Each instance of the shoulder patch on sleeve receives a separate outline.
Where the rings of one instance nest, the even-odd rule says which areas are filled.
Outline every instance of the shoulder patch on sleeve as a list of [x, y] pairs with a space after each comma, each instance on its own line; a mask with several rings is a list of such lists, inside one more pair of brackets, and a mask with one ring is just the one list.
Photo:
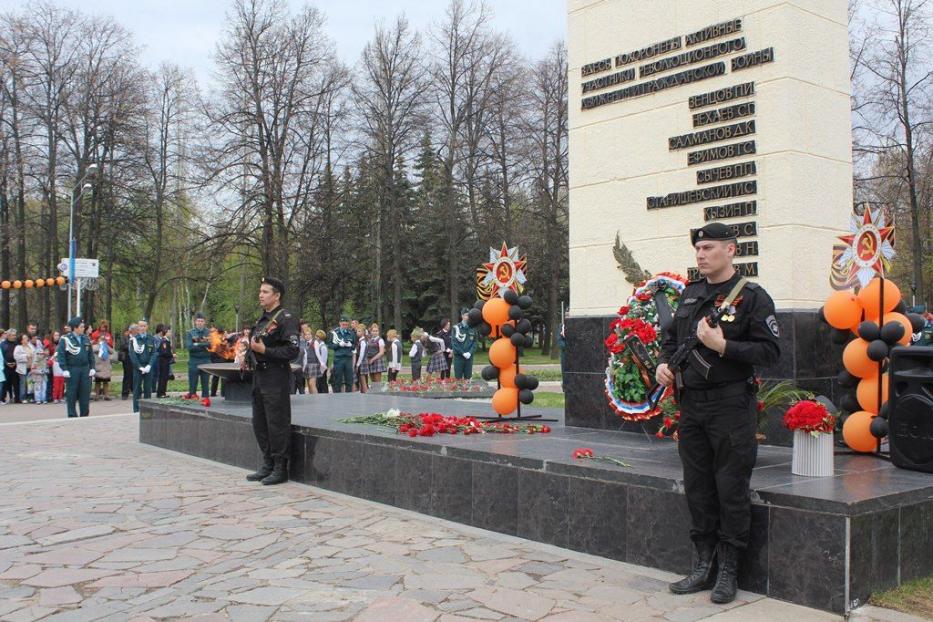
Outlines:
[[769, 315], [765, 321], [767, 326], [772, 334], [776, 337], [780, 337], [779, 325], [774, 315]]
[[751, 290], [761, 289], [761, 286], [758, 282], [749, 281], [743, 286]]
[[298, 336], [296, 335], [291, 335], [289, 338], [290, 343], [293, 345], [298, 345]]

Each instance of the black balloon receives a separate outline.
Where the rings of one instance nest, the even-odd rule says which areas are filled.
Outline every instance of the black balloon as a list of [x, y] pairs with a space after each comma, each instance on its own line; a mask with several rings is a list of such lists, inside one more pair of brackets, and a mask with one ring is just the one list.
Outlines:
[[474, 308], [468, 311], [468, 324], [474, 327], [479, 325], [483, 321], [482, 310]]
[[860, 323], [857, 328], [858, 335], [863, 339], [870, 342], [880, 338], [880, 331], [877, 323], [867, 320]]
[[515, 333], [515, 329], [514, 325], [510, 324], [503, 324], [500, 328], [502, 335], [506, 337], [511, 337]]
[[485, 304], [485, 301], [481, 300], [477, 300], [474, 304], [474, 308], [478, 309], [481, 311]]
[[861, 379], [857, 377], [848, 372], [847, 370], [843, 369], [837, 376], [837, 381], [840, 386], [846, 388], [855, 388], [860, 380]]
[[491, 381], [497, 378], [499, 374], [499, 370], [497, 367], [490, 365], [484, 367], [481, 371], [481, 376], [484, 380]]
[[818, 316], [819, 320], [823, 323], [828, 323], [825, 316], [824, 307], [820, 307], [818, 311]]
[[527, 405], [532, 403], [534, 399], [534, 395], [532, 391], [527, 389], [525, 390], [519, 390], [519, 401], [523, 404]]
[[840, 400], [840, 407], [844, 410], [850, 413], [860, 411], [861, 408], [856, 395], [854, 392], [846, 392]]
[[539, 382], [538, 378], [534, 376], [526, 375], [527, 380], [526, 382], [528, 390], [534, 390], [539, 387]]
[[906, 315], [911, 324], [913, 334], [921, 331], [925, 324], [925, 320], [923, 316], [919, 314], [915, 313], [910, 313]]
[[887, 419], [890, 411], [889, 402], [884, 402], [881, 407], [878, 414], [880, 418]]
[[898, 313], [905, 314], [907, 307], [905, 302], [902, 298], [894, 309], [893, 311]]
[[528, 383], [529, 376], [522, 374], [516, 374], [514, 381], [517, 388], [521, 390], [524, 389], [529, 389], [529, 381]]
[[477, 331], [481, 336], [485, 337], [490, 335], [491, 331], [491, 326], [487, 323], [484, 322], [477, 327]]
[[524, 334], [530, 331], [532, 327], [530, 320], [526, 318], [518, 322], [516, 326], [517, 331]]
[[843, 329], [837, 329], [833, 328], [831, 335], [831, 339], [833, 343], [842, 344], [848, 342], [852, 336], [851, 331]]
[[525, 337], [521, 333], [515, 332], [510, 336], [510, 340], [513, 346], [519, 347], [523, 346], [525, 342]]
[[517, 305], [512, 305], [509, 309], [509, 319], [512, 320], [518, 321], [522, 319], [524, 315], [522, 308]]
[[888, 356], [889, 348], [888, 344], [884, 340], [878, 339], [868, 344], [867, 353], [868, 358], [874, 361], [880, 361]]
[[879, 416], [871, 419], [870, 426], [870, 433], [877, 438], [882, 438], [888, 435], [889, 425], [887, 420]]
[[508, 304], [513, 305], [518, 304], [519, 298], [518, 293], [511, 289], [507, 289], [502, 295], [502, 297]]
[[527, 295], [523, 295], [518, 298], [517, 304], [523, 309], [527, 309], [531, 307], [533, 302], [531, 297]]
[[[880, 332], [880, 336], [883, 341], [890, 345], [896, 344], [904, 335], [904, 327], [899, 321], [890, 321], [883, 325]], [[872, 359], [876, 361], [881, 359]]]

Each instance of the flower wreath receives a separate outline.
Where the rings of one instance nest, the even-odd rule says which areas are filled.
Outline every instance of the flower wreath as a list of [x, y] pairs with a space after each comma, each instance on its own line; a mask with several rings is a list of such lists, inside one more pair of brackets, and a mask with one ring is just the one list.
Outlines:
[[677, 274], [662, 272], [636, 286], [626, 305], [619, 308], [618, 317], [610, 325], [610, 333], [604, 342], [609, 354], [605, 380], [605, 392], [611, 406], [622, 418], [632, 421], [645, 421], [661, 411], [660, 404], [672, 394], [671, 388], [666, 390], [657, 406], [652, 408], [648, 400], [647, 392], [654, 382], [635, 361], [623, 340], [632, 333], [641, 339], [650, 355], [656, 360], [660, 352], [661, 337], [656, 305], [653, 298], [656, 291], [663, 291], [674, 311], [687, 282], [685, 278]]

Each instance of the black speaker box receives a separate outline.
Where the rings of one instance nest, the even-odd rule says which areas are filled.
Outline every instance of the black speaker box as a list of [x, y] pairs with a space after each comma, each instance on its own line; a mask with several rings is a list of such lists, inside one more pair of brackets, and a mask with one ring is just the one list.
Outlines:
[[933, 346], [899, 347], [892, 348], [890, 359], [890, 386], [889, 443], [892, 464], [902, 468], [933, 473]]

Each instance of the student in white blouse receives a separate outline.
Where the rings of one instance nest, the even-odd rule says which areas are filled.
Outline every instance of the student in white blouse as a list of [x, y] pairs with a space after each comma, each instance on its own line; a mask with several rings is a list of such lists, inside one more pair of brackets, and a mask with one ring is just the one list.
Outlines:
[[388, 342], [389, 353], [388, 374], [388, 380], [391, 382], [396, 380], [398, 375], [401, 370], [403, 353], [402, 348], [402, 343], [398, 338], [398, 334], [395, 329], [391, 329], [386, 333], [386, 338]]

